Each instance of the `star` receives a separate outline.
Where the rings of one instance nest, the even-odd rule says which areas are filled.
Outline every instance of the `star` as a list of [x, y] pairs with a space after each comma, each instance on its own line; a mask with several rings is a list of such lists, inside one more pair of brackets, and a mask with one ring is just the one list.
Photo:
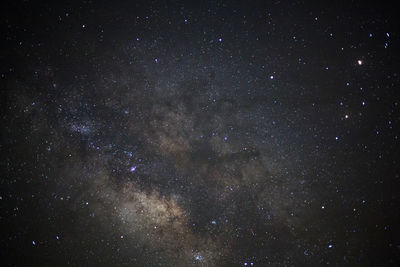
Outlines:
[[135, 172], [137, 168], [137, 166], [131, 166], [129, 170], [131, 172]]

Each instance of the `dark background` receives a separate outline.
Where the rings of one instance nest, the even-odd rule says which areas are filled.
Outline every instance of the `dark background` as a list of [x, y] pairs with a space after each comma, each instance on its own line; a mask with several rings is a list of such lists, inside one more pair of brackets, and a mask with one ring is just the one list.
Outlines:
[[57, 1], [8, 1], [2, 5], [0, 66], [1, 114], [1, 180], [0, 184], [1, 262], [7, 266], [196, 266], [323, 266], [397, 266], [400, 259], [399, 212], [399, 108], [399, 43], [397, 11], [390, 2], [337, 1], [73, 1], [68, 4]]

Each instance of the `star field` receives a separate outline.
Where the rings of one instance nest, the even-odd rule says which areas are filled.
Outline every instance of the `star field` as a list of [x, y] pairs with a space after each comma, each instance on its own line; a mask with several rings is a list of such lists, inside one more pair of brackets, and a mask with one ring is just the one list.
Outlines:
[[348, 1], [312, 3], [299, 1], [136, 1], [115, 2], [81, 1], [72, 3], [28, 1], [13, 1], [4, 5], [1, 18], [0, 82], [1, 86], [1, 177], [0, 190], [1, 256], [4, 266], [342, 266], [396, 266], [400, 261], [399, 203], [400, 199], [399, 137], [400, 111], [399, 84], [399, 38], [394, 7], [377, 2]]

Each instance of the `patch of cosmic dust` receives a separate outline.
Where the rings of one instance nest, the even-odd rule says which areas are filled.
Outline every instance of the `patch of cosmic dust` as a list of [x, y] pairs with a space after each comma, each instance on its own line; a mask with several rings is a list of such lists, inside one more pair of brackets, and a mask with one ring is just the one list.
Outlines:
[[202, 115], [191, 112], [183, 105], [176, 102], [174, 106], [164, 105], [159, 105], [153, 108], [153, 118], [150, 122], [149, 126], [144, 133], [146, 140], [151, 140], [150, 146], [153, 152], [169, 160], [180, 174], [187, 177], [192, 177], [194, 181], [209, 185], [210, 179], [220, 189], [227, 189], [256, 184], [261, 185], [268, 175], [276, 175], [282, 168], [273, 159], [273, 157], [266, 147], [262, 147], [244, 148], [241, 140], [227, 139], [225, 133], [229, 130], [229, 125], [219, 116], [214, 114], [207, 121], [209, 125], [204, 125]]
[[[95, 197], [96, 201], [91, 205], [94, 213], [103, 215], [104, 218], [110, 218], [117, 223], [124, 238], [129, 238], [136, 244], [150, 248], [153, 251], [159, 253], [166, 259], [175, 266], [188, 266], [197, 263], [206, 266], [214, 266], [220, 255], [222, 255], [227, 248], [221, 247], [220, 242], [214, 238], [207, 236], [194, 233], [188, 224], [186, 211], [178, 204], [179, 196], [162, 196], [154, 189], [150, 192], [141, 191], [138, 185], [133, 182], [127, 182], [121, 187], [117, 189], [109, 179], [107, 173], [103, 171], [99, 171], [92, 183], [88, 193]], [[110, 223], [105, 220], [106, 226], [111, 227]]]
[[[277, 156], [273, 152], [273, 148], [266, 145], [244, 150], [241, 141], [232, 139], [224, 140], [224, 129], [229, 128], [223, 119], [214, 114], [208, 126], [195, 124], [199, 115], [192, 113], [183, 105], [177, 103], [173, 106], [165, 106], [161, 105], [153, 108], [154, 117], [147, 138], [155, 141], [154, 151], [172, 162], [176, 171], [182, 175], [190, 178], [193, 183], [209, 189], [211, 184], [213, 190], [209, 190], [210, 194], [215, 194], [219, 204], [228, 206], [236, 191], [245, 189], [256, 196], [258, 206], [263, 208], [274, 217], [276, 222], [290, 229], [302, 223], [297, 215], [308, 205], [304, 203], [298, 203], [289, 192], [299, 195], [304, 189], [304, 185], [298, 184], [297, 179], [292, 179], [292, 175], [288, 175], [286, 170], [291, 166], [285, 167], [281, 162], [276, 160]], [[215, 129], [215, 135], [199, 140], [204, 132], [203, 128]], [[298, 211], [295, 215], [294, 210]]]

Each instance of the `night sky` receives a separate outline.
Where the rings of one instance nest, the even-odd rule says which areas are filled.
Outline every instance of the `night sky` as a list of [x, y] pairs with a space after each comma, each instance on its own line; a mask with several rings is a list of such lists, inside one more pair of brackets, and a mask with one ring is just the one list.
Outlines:
[[2, 4], [1, 18], [0, 83], [1, 92], [0, 121], [0, 257], [2, 266], [369, 266], [395, 266], [400, 264], [400, 76], [398, 11], [388, 3], [357, 1], [92, 1], [65, 3], [58, 1], [11, 1]]

